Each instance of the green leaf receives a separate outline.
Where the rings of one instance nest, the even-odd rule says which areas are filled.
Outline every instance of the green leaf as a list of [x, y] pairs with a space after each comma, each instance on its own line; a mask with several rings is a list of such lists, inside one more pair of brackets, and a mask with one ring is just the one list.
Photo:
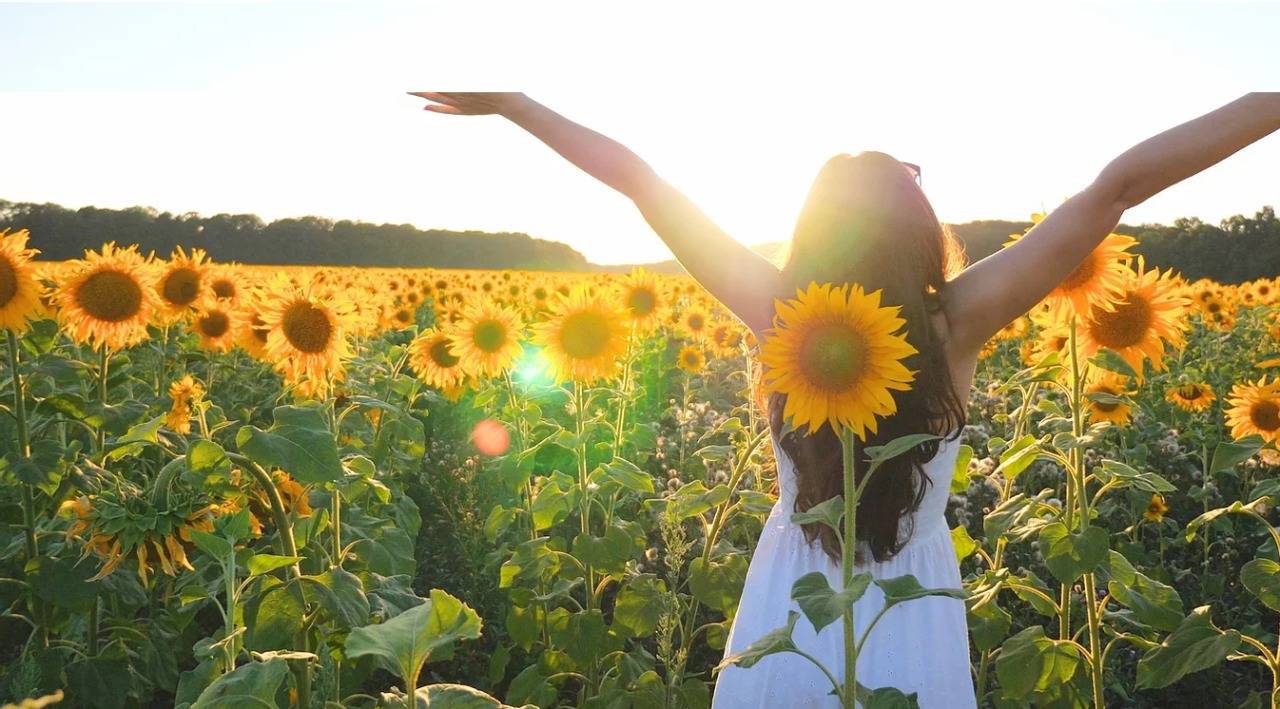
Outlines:
[[969, 597], [969, 592], [962, 588], [937, 588], [927, 589], [922, 586], [914, 575], [908, 574], [888, 579], [875, 579], [875, 584], [883, 591], [885, 606], [889, 607], [908, 601], [929, 596], [943, 596], [962, 600]]
[[856, 689], [856, 697], [860, 706], [866, 709], [919, 709], [918, 697], [916, 692], [907, 694], [894, 687], [883, 687], [872, 690], [864, 686], [859, 682]]
[[1241, 642], [1240, 632], [1233, 630], [1224, 631], [1213, 625], [1210, 615], [1210, 605], [1203, 605], [1194, 609], [1173, 632], [1166, 636], [1160, 645], [1148, 651], [1138, 661], [1136, 688], [1141, 689], [1155, 689], [1168, 686], [1188, 674], [1216, 665], [1237, 649]]
[[1234, 442], [1222, 442], [1217, 445], [1212, 457], [1209, 471], [1210, 475], [1229, 469], [1251, 457], [1259, 451], [1265, 442], [1259, 435], [1254, 434]]
[[630, 461], [622, 458], [615, 458], [594, 470], [588, 481], [593, 482], [605, 487], [612, 484], [632, 491], [651, 494], [655, 492], [653, 477]]
[[212, 557], [220, 563], [224, 562], [233, 551], [232, 544], [221, 536], [199, 530], [191, 529], [190, 534], [193, 542], [199, 549]]
[[972, 538], [967, 529], [964, 525], [959, 525], [951, 530], [951, 536], [957, 562], [962, 561], [972, 555], [978, 550], [979, 546], [978, 542]]
[[1177, 488], [1161, 476], [1153, 472], [1141, 472], [1121, 462], [1107, 459], [1103, 461], [1102, 466], [1096, 471], [1101, 482], [1106, 483], [1115, 480], [1120, 481], [1118, 487], [1131, 487], [1145, 492], [1156, 493], [1172, 492]]
[[249, 577], [265, 574], [278, 569], [290, 566], [301, 561], [304, 557], [298, 556], [283, 556], [271, 554], [256, 554], [247, 560], [246, 565]]
[[300, 587], [295, 583], [286, 583], [272, 576], [264, 576], [259, 582], [259, 591], [246, 602], [244, 608], [244, 623], [248, 630], [245, 636], [245, 647], [250, 650], [268, 651], [292, 646], [295, 636], [303, 629], [304, 601]]
[[304, 582], [303, 590], [306, 601], [316, 603], [324, 607], [330, 619], [338, 626], [344, 629], [365, 625], [369, 619], [371, 608], [360, 578], [354, 574], [339, 567], [333, 567], [321, 574], [302, 577]]
[[837, 495], [802, 512], [795, 512], [790, 515], [790, 521], [794, 524], [801, 525], [816, 522], [825, 524], [836, 532], [838, 536], [843, 534], [841, 521], [844, 513], [843, 495]]
[[518, 582], [535, 582], [540, 579], [544, 580], [558, 571], [560, 567], [560, 560], [554, 551], [548, 547], [549, 537], [540, 537], [518, 544], [510, 559], [503, 563], [500, 570], [499, 588], [508, 588]]
[[884, 463], [914, 449], [923, 443], [935, 440], [941, 440], [941, 436], [930, 434], [909, 434], [896, 438], [884, 445], [867, 447], [864, 451], [869, 463], [867, 474], [871, 474]]
[[1090, 363], [1099, 368], [1131, 378], [1137, 378], [1137, 374], [1130, 364], [1116, 352], [1107, 348], [1100, 348], [1097, 354], [1089, 360]]
[[1241, 569], [1240, 576], [1242, 582], [1248, 590], [1272, 610], [1280, 610], [1280, 564], [1269, 559], [1261, 558], [1256, 558], [1245, 564]]
[[1246, 504], [1237, 500], [1225, 507], [1216, 508], [1199, 515], [1188, 523], [1184, 531], [1184, 537], [1187, 542], [1193, 541], [1200, 527], [1226, 514], [1257, 512], [1259, 505], [1264, 504], [1263, 498], [1258, 498]]
[[457, 640], [479, 638], [482, 623], [476, 612], [451, 595], [439, 589], [431, 589], [428, 602], [410, 609], [380, 624], [361, 627], [351, 631], [345, 642], [345, 654], [352, 658], [371, 655], [379, 659], [386, 668], [397, 673], [407, 683], [417, 678], [422, 667], [434, 655], [441, 656], [451, 653], [453, 644]]
[[75, 697], [79, 705], [99, 709], [120, 709], [125, 706], [130, 691], [130, 675], [128, 665], [122, 660], [93, 657], [77, 661], [66, 667], [68, 686], [71, 696]]
[[797, 603], [817, 632], [838, 619], [862, 597], [873, 579], [870, 573], [861, 573], [854, 575], [850, 585], [838, 592], [832, 589], [825, 574], [819, 570], [799, 577], [792, 585], [791, 596]]
[[1016, 634], [1004, 642], [996, 661], [997, 676], [1006, 697], [1016, 699], [1026, 697], [1033, 692], [1047, 690], [1054, 686], [1067, 683], [1076, 672], [1082, 660], [1076, 647], [1069, 642], [1045, 637], [1043, 626], [1031, 626]]
[[722, 611], [727, 613], [737, 605], [748, 569], [748, 562], [742, 554], [729, 554], [721, 560], [705, 560], [699, 556], [689, 564], [689, 582], [692, 593], [698, 600], [712, 609]]
[[730, 498], [731, 492], [727, 485], [721, 484], [708, 490], [701, 480], [695, 480], [677, 489], [665, 503], [678, 520], [686, 519], [703, 513], [721, 504]]
[[1112, 549], [1109, 553], [1111, 579], [1108, 584], [1108, 590], [1117, 602], [1132, 610], [1137, 620], [1154, 628], [1169, 631], [1175, 630], [1182, 621], [1184, 611], [1181, 598], [1174, 588], [1136, 571], [1126, 558]]
[[201, 693], [190, 709], [247, 709], [253, 707], [277, 707], [276, 694], [288, 671], [287, 663], [279, 658], [266, 662], [253, 662], [240, 666], [230, 673], [220, 676]]
[[149, 421], [131, 426], [125, 434], [112, 442], [106, 455], [107, 459], [114, 461], [119, 460], [125, 457], [139, 454], [146, 446], [158, 443], [159, 439], [159, 431], [165, 420], [165, 415], [160, 415]]
[[1071, 532], [1062, 522], [1055, 522], [1044, 526], [1040, 531], [1039, 538], [1040, 550], [1048, 567], [1057, 579], [1065, 583], [1070, 583], [1084, 574], [1093, 571], [1107, 556], [1109, 541], [1106, 529], [1096, 526], [1089, 526], [1083, 533]]
[[1041, 452], [1040, 441], [1034, 436], [1027, 434], [1014, 442], [1000, 454], [1000, 462], [992, 474], [999, 474], [1007, 480], [1013, 481], [1032, 464], [1039, 456]]
[[613, 625], [627, 631], [631, 637], [645, 637], [653, 632], [662, 614], [667, 589], [664, 581], [651, 574], [645, 574], [630, 579], [618, 594], [613, 613]]
[[344, 474], [336, 443], [319, 406], [282, 406], [274, 409], [274, 423], [266, 432], [253, 426], [244, 426], [237, 432], [236, 443], [242, 453], [267, 468], [281, 468], [305, 485], [340, 480]]
[[1012, 623], [1012, 616], [998, 605], [993, 594], [991, 600], [969, 607], [966, 619], [976, 650], [985, 651], [995, 648], [1005, 639]]
[[597, 537], [588, 533], [579, 533], [572, 541], [572, 553], [574, 557], [604, 573], [620, 573], [624, 570], [626, 561], [632, 558], [638, 550], [634, 548], [633, 540], [630, 534], [615, 523], [608, 528], [603, 537]]
[[953, 468], [953, 474], [950, 486], [950, 491], [955, 494], [965, 493], [968, 489], [970, 479], [969, 468], [974, 452], [972, 447], [963, 443], [959, 448]]
[[731, 665], [735, 665], [745, 668], [750, 668], [767, 656], [784, 652], [795, 651], [797, 647], [792, 639], [793, 629], [801, 613], [789, 609], [786, 625], [769, 632], [756, 641], [752, 643], [741, 652], [726, 657], [716, 666], [715, 670], [720, 670]]

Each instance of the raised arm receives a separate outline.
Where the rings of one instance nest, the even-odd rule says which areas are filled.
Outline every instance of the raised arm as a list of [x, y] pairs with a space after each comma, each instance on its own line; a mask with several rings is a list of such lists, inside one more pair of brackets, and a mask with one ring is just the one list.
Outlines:
[[563, 117], [521, 93], [466, 93], [410, 92], [437, 103], [426, 105], [427, 110], [461, 115], [499, 114], [526, 130], [579, 168], [631, 199], [647, 221], [690, 275], [757, 334], [772, 326], [773, 298], [780, 294], [779, 270], [769, 261], [726, 234], [688, 198], [656, 174], [650, 166], [622, 144]]
[[976, 351], [1001, 328], [1028, 311], [1066, 278], [1118, 224], [1125, 210], [1216, 163], [1280, 128], [1280, 93], [1251, 93], [1204, 115], [1174, 127], [1133, 146], [1107, 164], [1089, 186], [1063, 203], [1011, 246], [984, 258], [964, 271], [947, 286], [946, 306], [953, 346], [960, 352]]

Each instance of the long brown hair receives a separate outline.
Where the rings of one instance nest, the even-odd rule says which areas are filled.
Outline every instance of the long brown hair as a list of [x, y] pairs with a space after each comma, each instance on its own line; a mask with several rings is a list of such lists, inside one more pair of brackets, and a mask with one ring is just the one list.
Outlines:
[[[904, 434], [923, 433], [958, 436], [966, 416], [965, 405], [956, 394], [944, 352], [944, 343], [934, 329], [929, 315], [941, 310], [947, 279], [963, 266], [964, 252], [951, 231], [940, 223], [923, 192], [902, 163], [883, 152], [862, 152], [857, 155], [839, 154], [824, 163], [806, 198], [781, 273], [791, 296], [809, 283], [860, 284], [869, 292], [883, 288], [882, 305], [901, 305], [900, 316], [906, 320], [906, 338], [919, 351], [904, 363], [918, 373], [909, 392], [894, 392], [898, 412], [882, 421], [863, 446], [882, 445]], [[900, 519], [919, 507], [930, 482], [922, 467], [936, 454], [940, 443], [934, 440], [882, 465], [863, 492], [857, 517], [856, 537], [867, 542], [876, 561], [883, 561], [898, 553], [909, 538], [900, 538]], [[797, 489], [795, 511], [803, 511], [842, 493], [842, 446], [829, 424], [808, 436], [804, 428], [779, 436], [780, 445], [795, 464]], [[824, 550], [836, 563], [840, 562], [840, 542], [833, 530], [820, 522], [802, 525], [809, 544], [819, 537]], [[769, 424], [775, 436], [782, 430], [786, 395], [774, 392], [767, 398]], [[861, 480], [866, 465], [859, 454], [854, 479]], [[856, 562], [866, 563], [859, 549]]]

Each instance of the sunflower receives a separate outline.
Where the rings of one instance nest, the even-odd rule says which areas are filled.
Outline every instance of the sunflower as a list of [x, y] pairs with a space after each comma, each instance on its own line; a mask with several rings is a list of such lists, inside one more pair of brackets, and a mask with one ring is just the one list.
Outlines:
[[[1125, 282], [1125, 273], [1129, 270], [1127, 264], [1134, 257], [1127, 250], [1138, 242], [1132, 237], [1111, 233], [1064, 279], [1045, 298], [1051, 303], [1067, 304], [1077, 313], [1083, 315], [1089, 312], [1091, 307], [1112, 299], [1114, 293], [1119, 293]], [[1022, 236], [1013, 234], [1011, 239], [1003, 245], [1007, 247], [1017, 242]]]
[[860, 285], [840, 286], [811, 283], [806, 291], [797, 289], [797, 300], [776, 301], [775, 327], [768, 329], [760, 357], [763, 367], [763, 388], [786, 395], [784, 415], [794, 429], [806, 425], [810, 434], [829, 421], [836, 431], [848, 428], [865, 441], [867, 430], [876, 433], [877, 417], [893, 414], [898, 408], [890, 390], [908, 391], [916, 373], [904, 367], [902, 360], [918, 352], [898, 331], [906, 322], [898, 316], [900, 306], [880, 307], [881, 290], [866, 294]]
[[1165, 513], [1168, 512], [1169, 508], [1161, 494], [1157, 492], [1152, 494], [1151, 498], [1143, 514], [1144, 518], [1153, 522], [1161, 522]]
[[449, 336], [436, 328], [428, 328], [420, 333], [408, 346], [409, 363], [420, 380], [429, 385], [442, 389], [458, 383], [465, 377], [460, 358], [453, 354]]
[[199, 345], [201, 349], [216, 352], [228, 352], [234, 347], [237, 333], [242, 327], [236, 311], [226, 307], [219, 302], [208, 306], [200, 310], [193, 319], [192, 327], [199, 337]]
[[690, 339], [699, 340], [706, 336], [712, 320], [709, 312], [704, 308], [698, 305], [692, 305], [685, 308], [679, 319], [679, 329]]
[[704, 354], [700, 349], [693, 346], [685, 346], [679, 352], [677, 356], [677, 364], [680, 369], [692, 374], [702, 371], [706, 367], [707, 360]]
[[616, 375], [627, 350], [630, 327], [624, 310], [605, 293], [597, 294], [587, 283], [579, 283], [573, 287], [568, 295], [558, 295], [553, 299], [548, 319], [531, 327], [533, 343], [541, 346], [554, 371], [556, 383], [560, 383], [570, 379], [576, 382], [589, 383]]
[[1107, 372], [1085, 386], [1086, 397], [1086, 407], [1090, 421], [1105, 421], [1120, 425], [1128, 423], [1131, 413], [1131, 405], [1125, 398], [1133, 393], [1126, 388], [1127, 378]]
[[1168, 274], [1162, 275], [1159, 270], [1143, 271], [1140, 263], [1138, 272], [1127, 270], [1116, 300], [1093, 304], [1078, 331], [1078, 344], [1086, 359], [1094, 356], [1102, 348], [1113, 350], [1133, 368], [1140, 384], [1143, 373], [1143, 360], [1150, 359], [1153, 369], [1158, 371], [1164, 368], [1163, 355], [1166, 342], [1176, 346], [1183, 342], [1183, 317], [1187, 300], [1175, 294]]
[[207, 299], [214, 295], [210, 287], [210, 269], [212, 264], [208, 263], [206, 252], [198, 248], [193, 248], [189, 257], [179, 245], [163, 267], [156, 281], [156, 289], [163, 304], [160, 313], [163, 320], [171, 322], [186, 316], [191, 308], [199, 307]]
[[104, 245], [100, 252], [87, 251], [84, 259], [72, 262], [70, 275], [58, 286], [55, 298], [59, 308], [59, 317], [68, 333], [76, 342], [105, 347], [112, 350], [124, 348], [142, 341], [147, 337], [147, 324], [161, 304], [154, 287], [151, 272], [135, 244], [126, 249], [116, 248], [113, 241]]
[[216, 300], [233, 309], [240, 307], [245, 289], [240, 269], [231, 264], [220, 264], [214, 266], [210, 271], [208, 278], [210, 292]]
[[179, 434], [186, 435], [190, 433], [191, 425], [192, 410], [201, 400], [204, 396], [205, 392], [203, 385], [187, 374], [179, 380], [172, 382], [169, 391], [172, 402], [170, 410], [166, 417], [165, 425]]
[[450, 335], [453, 351], [463, 362], [464, 371], [476, 378], [495, 376], [512, 365], [523, 351], [519, 339], [523, 325], [514, 310], [487, 299], [479, 299], [468, 304], [460, 314], [460, 319], [445, 331]]
[[1217, 397], [1209, 383], [1199, 382], [1191, 382], [1168, 388], [1165, 394], [1166, 400], [1185, 410], [1194, 412], [1207, 409]]
[[37, 273], [31, 262], [38, 250], [25, 248], [30, 233], [25, 229], [10, 233], [5, 229], [0, 229], [0, 329], [8, 329], [19, 335], [27, 329], [29, 320], [34, 319], [44, 310], [40, 298], [42, 289]]
[[350, 351], [346, 336], [347, 318], [350, 311], [350, 304], [342, 298], [322, 298], [314, 293], [311, 287], [300, 288], [277, 277], [272, 283], [263, 306], [262, 321], [268, 328], [265, 347], [268, 358], [289, 384], [295, 384], [301, 396], [322, 398], [328, 395], [334, 383], [344, 375], [344, 363]]
[[709, 338], [711, 349], [720, 357], [731, 357], [739, 353], [740, 347], [743, 340], [742, 328], [735, 323], [725, 320], [721, 320], [713, 324], [709, 330]]
[[619, 284], [621, 291], [620, 301], [624, 307], [628, 320], [636, 326], [636, 332], [649, 333], [657, 327], [660, 321], [663, 300], [654, 275], [642, 268], [635, 268]]
[[1227, 399], [1231, 406], [1226, 412], [1226, 424], [1231, 427], [1231, 436], [1237, 440], [1255, 434], [1259, 435], [1268, 442], [1274, 442], [1280, 434], [1280, 380], [1270, 381], [1268, 376], [1251, 383], [1239, 383], [1234, 385]]

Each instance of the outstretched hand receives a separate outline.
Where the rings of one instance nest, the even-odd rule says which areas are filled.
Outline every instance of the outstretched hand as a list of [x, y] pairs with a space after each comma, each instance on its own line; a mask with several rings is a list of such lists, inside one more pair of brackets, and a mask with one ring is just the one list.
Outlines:
[[409, 94], [423, 98], [431, 102], [424, 106], [424, 110], [440, 113], [459, 115], [478, 115], [501, 114], [510, 109], [523, 94], [516, 92], [442, 92], [410, 91]]

